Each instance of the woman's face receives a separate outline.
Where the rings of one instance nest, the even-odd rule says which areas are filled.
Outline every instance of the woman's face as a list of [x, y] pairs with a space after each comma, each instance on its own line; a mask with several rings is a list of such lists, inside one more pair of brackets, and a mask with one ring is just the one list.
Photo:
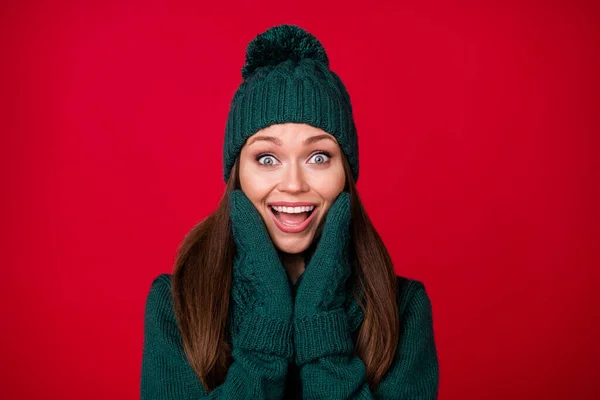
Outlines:
[[309, 247], [314, 237], [316, 229], [330, 206], [345, 186], [345, 174], [342, 160], [343, 154], [335, 138], [323, 130], [303, 123], [287, 123], [272, 125], [259, 131], [248, 139], [240, 152], [239, 177], [242, 190], [258, 210], [276, 247], [283, 252], [294, 254], [302, 252]]

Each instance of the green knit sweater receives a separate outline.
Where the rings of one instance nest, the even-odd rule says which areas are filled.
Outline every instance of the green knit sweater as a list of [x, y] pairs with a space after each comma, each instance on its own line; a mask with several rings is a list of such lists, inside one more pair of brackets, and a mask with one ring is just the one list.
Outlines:
[[[310, 382], [311, 388], [324, 388], [319, 399], [339, 398], [330, 393], [352, 392], [351, 399], [386, 399], [425, 400], [437, 398], [439, 379], [438, 361], [434, 339], [431, 303], [424, 286], [420, 281], [399, 277], [397, 298], [400, 315], [400, 339], [393, 363], [375, 390], [371, 391], [366, 381], [364, 364], [359, 357], [327, 357], [314, 363], [322, 363], [322, 367], [312, 368], [305, 373], [292, 362], [277, 358], [270, 354], [254, 354], [242, 353], [234, 354], [234, 362], [230, 368], [225, 382], [208, 395], [200, 381], [187, 361], [182, 344], [182, 338], [174, 315], [170, 274], [160, 274], [152, 283], [147, 297], [145, 309], [143, 354], [141, 370], [141, 400], [176, 400], [272, 398], [269, 393], [284, 393], [285, 399], [301, 399], [303, 382]], [[355, 308], [348, 311], [349, 329], [354, 341], [363, 318], [362, 310]]]

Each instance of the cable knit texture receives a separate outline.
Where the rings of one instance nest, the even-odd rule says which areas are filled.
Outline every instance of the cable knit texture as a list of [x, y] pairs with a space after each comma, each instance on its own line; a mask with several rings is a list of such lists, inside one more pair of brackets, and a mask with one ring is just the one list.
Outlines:
[[[364, 378], [364, 369], [360, 360], [347, 356], [326, 359], [321, 363], [328, 367], [326, 375], [322, 369], [306, 372], [306, 368], [298, 368], [292, 358], [285, 364], [280, 358], [263, 352], [246, 352], [234, 347], [234, 363], [228, 372], [225, 382], [208, 395], [186, 358], [173, 308], [171, 284], [171, 274], [160, 274], [151, 283], [145, 306], [143, 352], [141, 371], [141, 400], [253, 399], [295, 399], [310, 398], [306, 392], [305, 386], [311, 383], [311, 393], [323, 391], [312, 398], [327, 399], [370, 399], [427, 400], [437, 398], [439, 379], [438, 361], [434, 339], [431, 302], [423, 284], [419, 281], [398, 276], [398, 289], [397, 298], [400, 314], [400, 339], [392, 365], [374, 392], [370, 392]], [[348, 318], [353, 341], [364, 317], [356, 302], [347, 300]], [[280, 380], [284, 369], [288, 372], [285, 381]], [[262, 391], [276, 385], [272, 393]], [[249, 331], [259, 335], [250, 325]]]

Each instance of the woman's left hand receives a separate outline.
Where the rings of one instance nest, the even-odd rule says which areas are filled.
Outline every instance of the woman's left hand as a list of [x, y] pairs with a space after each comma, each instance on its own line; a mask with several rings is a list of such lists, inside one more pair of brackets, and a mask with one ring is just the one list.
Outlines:
[[350, 230], [351, 212], [350, 195], [346, 192], [341, 192], [331, 206], [326, 215], [324, 228], [314, 253], [304, 271], [301, 282], [299, 283], [295, 300], [294, 318], [299, 318], [312, 316], [343, 307], [346, 297], [345, 285], [352, 271], [348, 254], [351, 236]]

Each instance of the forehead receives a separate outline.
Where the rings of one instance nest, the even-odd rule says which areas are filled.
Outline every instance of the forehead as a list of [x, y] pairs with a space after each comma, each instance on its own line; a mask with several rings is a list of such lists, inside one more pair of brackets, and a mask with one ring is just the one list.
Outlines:
[[280, 147], [288, 147], [301, 148], [315, 143], [332, 144], [337, 147], [340, 147], [335, 137], [322, 129], [303, 123], [294, 123], [290, 122], [288, 123], [271, 125], [265, 128], [260, 130], [248, 138], [242, 147], [242, 151], [248, 148], [255, 147], [262, 147], [261, 144], [271, 144]]
[[275, 136], [283, 139], [287, 136], [293, 136], [295, 137], [300, 136], [305, 137], [324, 134], [329, 134], [324, 130], [305, 123], [284, 123], [280, 124], [274, 124], [258, 131], [252, 136], [261, 135]]

